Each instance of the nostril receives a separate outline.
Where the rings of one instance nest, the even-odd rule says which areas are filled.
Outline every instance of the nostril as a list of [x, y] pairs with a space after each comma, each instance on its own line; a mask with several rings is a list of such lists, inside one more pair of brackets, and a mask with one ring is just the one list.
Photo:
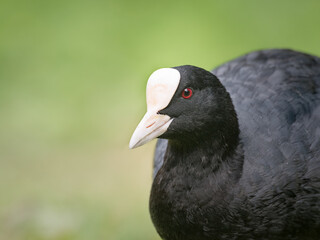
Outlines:
[[152, 127], [150, 126], [154, 125], [155, 122], [152, 123], [145, 128], [147, 128]]

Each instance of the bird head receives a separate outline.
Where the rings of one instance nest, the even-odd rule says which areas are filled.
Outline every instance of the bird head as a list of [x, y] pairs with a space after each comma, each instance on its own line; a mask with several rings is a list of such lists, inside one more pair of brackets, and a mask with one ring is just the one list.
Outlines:
[[146, 91], [147, 111], [134, 132], [130, 141], [129, 147], [134, 148], [138, 147], [157, 137], [175, 140], [188, 143], [194, 143], [210, 137], [225, 138], [225, 136], [232, 127], [228, 130], [228, 123], [233, 120], [238, 128], [236, 115], [229, 95], [224, 87], [216, 77], [212, 73], [200, 68], [194, 66], [186, 65], [172, 68], [163, 68], [158, 70], [153, 73], [148, 80]]

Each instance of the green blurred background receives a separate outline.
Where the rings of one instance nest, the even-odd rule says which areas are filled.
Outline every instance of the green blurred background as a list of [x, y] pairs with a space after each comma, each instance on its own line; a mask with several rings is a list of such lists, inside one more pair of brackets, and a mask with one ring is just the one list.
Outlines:
[[243, 0], [239, 1], [139, 1], [109, 0], [105, 1], [63, 0], [50, 1], [40, 0], [0, 0], [0, 240], [36, 239], [63, 240], [77, 239], [144, 240], [155, 240], [159, 239], [152, 225], [148, 211], [148, 198], [151, 182], [153, 142], [135, 150], [127, 150], [130, 136], [145, 110], [145, 85], [149, 75], [158, 68], [189, 64], [209, 69], [247, 52], [258, 49], [278, 47], [291, 48], [320, 56], [320, 1], [274, 1]]

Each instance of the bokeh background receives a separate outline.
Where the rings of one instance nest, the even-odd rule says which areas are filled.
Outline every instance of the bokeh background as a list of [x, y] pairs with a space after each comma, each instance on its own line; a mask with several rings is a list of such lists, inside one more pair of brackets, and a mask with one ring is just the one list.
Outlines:
[[148, 210], [148, 200], [151, 183], [153, 142], [135, 150], [128, 150], [128, 144], [131, 134], [145, 111], [145, 85], [149, 75], [158, 68], [189, 64], [199, 66], [209, 70], [218, 65], [250, 51], [265, 48], [292, 48], [320, 56], [320, 1], [269, 0], [215, 1], [178, 1], [82, 0], [0, 0], [0, 240], [72, 240], [76, 239], [139, 240], [159, 240], [150, 220]]

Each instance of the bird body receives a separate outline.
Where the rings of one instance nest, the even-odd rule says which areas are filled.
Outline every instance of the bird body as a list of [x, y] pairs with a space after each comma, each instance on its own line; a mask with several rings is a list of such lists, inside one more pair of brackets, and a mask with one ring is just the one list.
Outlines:
[[[160, 133], [155, 153], [154, 179], [150, 197], [150, 211], [152, 220], [160, 236], [166, 240], [276, 239], [320, 239], [320, 58], [289, 50], [275, 49], [254, 52], [217, 67], [211, 73], [193, 66], [182, 66], [174, 68], [180, 73], [180, 79], [170, 102], [158, 110], [157, 114], [170, 117], [170, 124]], [[188, 99], [183, 95], [186, 90], [193, 95]]]

